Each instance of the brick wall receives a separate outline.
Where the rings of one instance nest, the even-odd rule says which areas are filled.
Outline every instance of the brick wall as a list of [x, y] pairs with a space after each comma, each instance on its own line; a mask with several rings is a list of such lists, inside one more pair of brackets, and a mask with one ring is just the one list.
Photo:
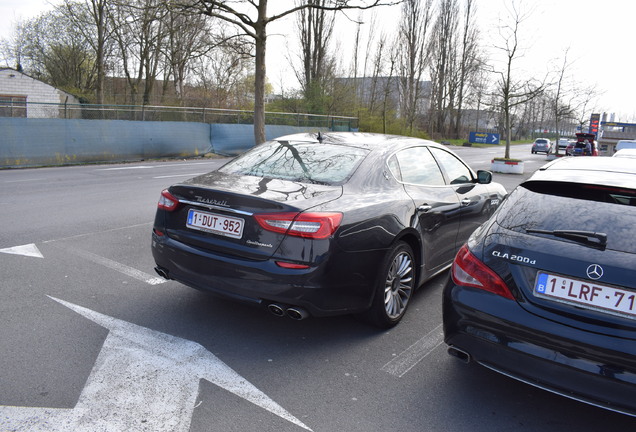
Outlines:
[[49, 103], [58, 104], [66, 102], [76, 104], [80, 102], [71, 95], [47, 84], [43, 82], [11, 69], [0, 69], [0, 96], [27, 96], [27, 118], [56, 118], [63, 117], [63, 112], [61, 116], [59, 106], [34, 105], [28, 106], [29, 103]]

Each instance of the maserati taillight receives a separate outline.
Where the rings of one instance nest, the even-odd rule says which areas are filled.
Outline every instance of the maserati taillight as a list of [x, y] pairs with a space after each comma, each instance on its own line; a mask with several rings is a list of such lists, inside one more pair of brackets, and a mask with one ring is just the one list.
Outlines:
[[471, 253], [466, 243], [458, 252], [452, 265], [451, 274], [454, 283], [458, 285], [478, 288], [504, 297], [510, 299], [514, 299], [506, 283], [491, 269]]
[[158, 203], [158, 208], [163, 210], [170, 211], [174, 211], [178, 207], [179, 201], [176, 197], [169, 193], [167, 189], [164, 189], [161, 193]]
[[261, 227], [270, 231], [311, 239], [323, 239], [332, 235], [339, 226], [342, 219], [342, 214], [337, 212], [313, 212], [305, 213], [288, 212], [284, 213], [255, 214], [254, 217]]

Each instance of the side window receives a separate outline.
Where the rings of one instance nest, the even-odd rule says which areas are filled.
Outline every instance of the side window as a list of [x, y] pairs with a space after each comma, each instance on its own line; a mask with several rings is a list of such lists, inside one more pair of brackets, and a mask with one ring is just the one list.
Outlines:
[[414, 147], [397, 152], [395, 156], [398, 162], [403, 182], [420, 185], [445, 185], [445, 181], [437, 163], [431, 154], [427, 147]]
[[396, 155], [392, 155], [387, 162], [389, 169], [393, 175], [398, 181], [402, 181], [402, 177], [399, 164]]
[[472, 181], [472, 175], [470, 169], [459, 159], [451, 153], [441, 149], [435, 148], [430, 148], [431, 152], [434, 154], [436, 159], [437, 159], [450, 180], [450, 184], [457, 184], [468, 183]]

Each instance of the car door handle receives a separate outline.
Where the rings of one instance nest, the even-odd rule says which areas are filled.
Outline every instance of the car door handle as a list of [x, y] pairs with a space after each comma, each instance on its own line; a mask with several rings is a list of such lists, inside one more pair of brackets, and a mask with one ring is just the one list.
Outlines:
[[461, 201], [461, 206], [464, 207], [470, 205], [472, 201], [470, 199], [466, 198]]
[[432, 206], [427, 204], [423, 204], [423, 205], [418, 206], [417, 210], [420, 212], [427, 212], [431, 210], [432, 208]]

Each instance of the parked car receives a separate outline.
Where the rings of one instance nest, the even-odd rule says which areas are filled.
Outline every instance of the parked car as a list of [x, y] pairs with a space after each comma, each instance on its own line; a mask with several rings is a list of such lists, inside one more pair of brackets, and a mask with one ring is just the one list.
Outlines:
[[623, 148], [614, 153], [613, 157], [624, 158], [636, 158], [636, 148]]
[[564, 396], [614, 411], [636, 416], [636, 269], [633, 264], [636, 251], [636, 168], [631, 160], [617, 158], [562, 158], [543, 167], [513, 191], [492, 218], [475, 232], [454, 260], [450, 278], [443, 291], [443, 323], [445, 339], [450, 353], [466, 361], [473, 361], [505, 375]]
[[[577, 140], [567, 146], [566, 154], [572, 156], [599, 156], [598, 145], [594, 134], [586, 133], [576, 133]], [[587, 149], [589, 144], [589, 150]]]
[[558, 141], [558, 148], [561, 153], [562, 150], [563, 154], [565, 154], [565, 151], [570, 143], [574, 143], [576, 141], [570, 139], [561, 137]]
[[405, 313], [413, 292], [421, 284], [449, 267], [456, 252], [473, 230], [489, 217], [502, 201], [507, 191], [500, 184], [491, 182], [492, 174], [487, 171], [475, 172], [458, 157], [442, 145], [419, 139], [363, 133], [292, 134], [259, 145], [216, 170], [172, 186], [161, 193], [152, 234], [152, 250], [158, 274], [198, 289], [267, 308], [276, 315], [302, 319], [310, 315], [360, 314], [377, 326], [388, 327], [397, 324]]
[[539, 152], [548, 154], [553, 151], [552, 150], [553, 144], [552, 146], [552, 141], [546, 138], [537, 138], [534, 142], [532, 146], [531, 152], [532, 154], [541, 153]]
[[636, 140], [619, 140], [617, 144], [615, 148], [617, 152], [618, 151], [625, 149], [635, 149], [636, 147]]

